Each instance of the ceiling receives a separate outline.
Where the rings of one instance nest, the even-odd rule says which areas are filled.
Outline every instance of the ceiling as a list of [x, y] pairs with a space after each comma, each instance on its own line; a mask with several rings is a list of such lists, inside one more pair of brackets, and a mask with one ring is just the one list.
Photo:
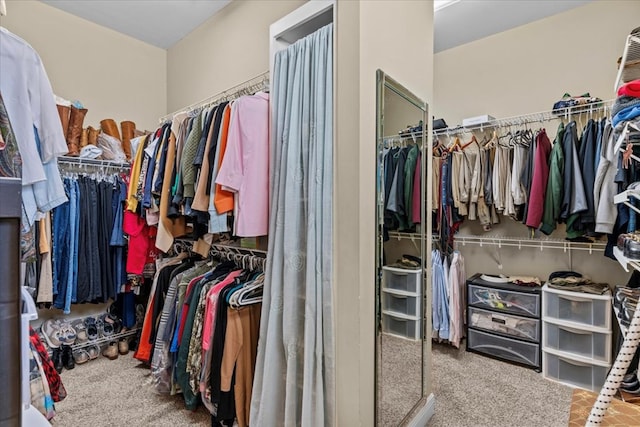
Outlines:
[[[112, 29], [161, 48], [168, 49], [232, 1], [230, 0], [129, 0], [125, 1], [101, 0], [40, 0], [45, 3], [98, 24]], [[593, 0], [463, 0], [437, 0], [435, 4], [435, 53], [467, 43], [583, 5]]]
[[117, 1], [109, 0], [40, 0], [45, 3], [77, 16], [164, 49], [168, 49], [229, 3], [232, 0], [121, 0]]
[[438, 1], [435, 7], [439, 7], [434, 16], [434, 38], [435, 42], [434, 51], [438, 52], [464, 44], [504, 31], [590, 3], [593, 0], [513, 0], [509, 1], [499, 0], [465, 0], [453, 1]]

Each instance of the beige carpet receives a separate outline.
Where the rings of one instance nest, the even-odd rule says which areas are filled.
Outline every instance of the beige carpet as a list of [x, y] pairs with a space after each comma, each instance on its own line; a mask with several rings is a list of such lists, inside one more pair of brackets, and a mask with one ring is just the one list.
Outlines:
[[112, 361], [101, 356], [97, 359], [78, 366], [72, 370], [63, 372], [61, 376], [68, 393], [67, 399], [55, 405], [56, 415], [52, 424], [56, 426], [67, 426], [71, 427], [84, 426], [96, 427], [133, 426], [211, 426], [210, 417], [202, 407], [196, 413], [186, 410], [181, 396], [169, 396], [156, 394], [151, 386], [149, 370], [132, 357], [131, 353]]
[[427, 426], [432, 427], [456, 427], [524, 427], [567, 426], [571, 403], [572, 389], [568, 387], [546, 380], [535, 371], [485, 357], [446, 345], [434, 344], [432, 350], [433, 360], [434, 393], [436, 401], [435, 415]]
[[382, 334], [382, 351], [379, 368], [378, 387], [378, 426], [397, 426], [421, 399], [422, 395], [422, 342], [408, 340], [390, 335]]
[[[538, 427], [567, 425], [572, 390], [567, 387], [545, 380], [537, 372], [442, 345], [434, 344], [433, 353], [434, 393], [436, 397], [436, 412], [429, 426], [473, 427]], [[149, 381], [149, 370], [129, 355], [111, 361], [102, 357], [62, 373], [62, 378], [69, 395], [64, 401], [56, 404], [56, 415], [53, 426], [89, 426], [93, 427], [110, 426], [209, 426], [210, 422], [207, 412], [202, 408], [195, 413], [185, 410], [181, 396], [156, 395]], [[417, 382], [404, 380], [405, 385], [412, 383], [411, 391], [416, 388]], [[405, 391], [401, 391], [392, 398], [402, 400]], [[408, 402], [401, 402], [401, 406], [407, 406]]]

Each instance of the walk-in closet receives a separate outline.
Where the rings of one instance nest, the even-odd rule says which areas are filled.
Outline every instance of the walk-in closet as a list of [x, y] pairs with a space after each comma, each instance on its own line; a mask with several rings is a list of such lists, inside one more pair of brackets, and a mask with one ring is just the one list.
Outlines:
[[521, 1], [309, 0], [0, 0], [0, 276], [0, 377], [5, 392], [0, 400], [0, 426], [446, 426], [503, 427], [640, 425], [640, 308], [639, 165], [640, 115], [640, 2], [621, 0]]

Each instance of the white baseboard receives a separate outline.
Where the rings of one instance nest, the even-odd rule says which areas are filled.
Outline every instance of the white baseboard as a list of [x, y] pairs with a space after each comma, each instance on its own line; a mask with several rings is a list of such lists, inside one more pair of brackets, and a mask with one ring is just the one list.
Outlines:
[[407, 425], [409, 427], [425, 427], [429, 421], [435, 413], [435, 397], [432, 392], [428, 397], [424, 406], [417, 412], [415, 416]]

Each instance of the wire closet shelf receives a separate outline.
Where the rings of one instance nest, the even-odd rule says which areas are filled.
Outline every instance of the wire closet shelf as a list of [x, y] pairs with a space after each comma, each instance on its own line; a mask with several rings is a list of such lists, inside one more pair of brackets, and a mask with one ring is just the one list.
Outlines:
[[221, 102], [234, 100], [242, 96], [251, 95], [257, 92], [269, 89], [269, 72], [265, 71], [254, 77], [215, 95], [209, 97], [161, 117], [158, 122], [163, 123], [172, 120], [174, 116], [180, 113], [193, 113], [209, 106], [217, 104]]
[[587, 242], [577, 242], [565, 240], [548, 238], [524, 238], [504, 236], [493, 236], [489, 235], [483, 236], [466, 235], [456, 234], [454, 237], [454, 243], [463, 246], [470, 244], [475, 244], [481, 246], [497, 246], [498, 248], [507, 247], [514, 247], [519, 249], [526, 248], [533, 248], [542, 251], [545, 249], [559, 249], [565, 252], [574, 250], [587, 251], [591, 254], [595, 251], [602, 251], [606, 247], [606, 243], [601, 241]]
[[123, 162], [118, 162], [107, 160], [92, 159], [67, 156], [62, 156], [57, 158], [58, 162], [59, 168], [65, 170], [73, 168], [84, 170], [88, 172], [98, 170], [105, 170], [128, 171], [131, 166], [129, 163]]
[[533, 113], [496, 119], [483, 123], [467, 127], [461, 126], [454, 128], [441, 129], [433, 132], [434, 137], [445, 136], [454, 136], [477, 131], [481, 132], [487, 129], [494, 129], [507, 127], [522, 126], [534, 123], [542, 123], [557, 120], [570, 120], [575, 116], [591, 116], [601, 113], [606, 114], [611, 108], [615, 100], [608, 100], [570, 107]]

